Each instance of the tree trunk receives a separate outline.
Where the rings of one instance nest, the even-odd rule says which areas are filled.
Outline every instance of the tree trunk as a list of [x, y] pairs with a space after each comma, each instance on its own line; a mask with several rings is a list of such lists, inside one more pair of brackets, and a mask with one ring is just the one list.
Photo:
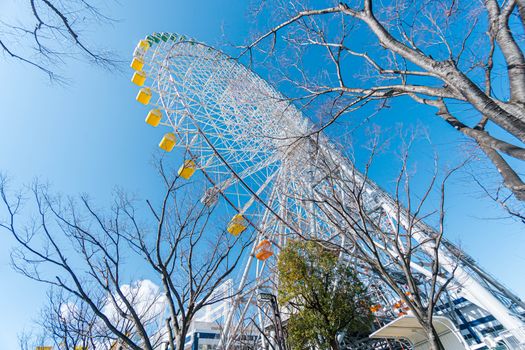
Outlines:
[[186, 334], [186, 330], [182, 331], [176, 337], [176, 350], [182, 350], [184, 349]]
[[339, 344], [337, 340], [336, 336], [335, 336], [330, 339], [330, 346], [332, 350], [338, 350], [340, 349]]
[[429, 346], [431, 350], [445, 350], [444, 346], [443, 346], [435, 329], [433, 326], [431, 326], [426, 330]]

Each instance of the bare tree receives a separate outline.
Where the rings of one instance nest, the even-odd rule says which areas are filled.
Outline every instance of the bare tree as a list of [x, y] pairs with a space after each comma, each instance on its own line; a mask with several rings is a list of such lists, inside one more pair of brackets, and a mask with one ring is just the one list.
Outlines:
[[[433, 323], [435, 308], [445, 290], [454, 286], [454, 275], [458, 262], [453, 258], [443, 261], [443, 255], [440, 251], [444, 238], [445, 202], [446, 184], [450, 178], [463, 164], [439, 174], [436, 161], [434, 173], [427, 179], [428, 183], [418, 197], [412, 190], [413, 174], [409, 165], [409, 155], [413, 139], [409, 140], [400, 155], [400, 171], [396, 179], [392, 210], [388, 212], [382, 206], [374, 206], [367, 189], [374, 185], [369, 182], [367, 175], [377, 150], [377, 139], [373, 139], [371, 151], [372, 155], [362, 176], [354, 167], [349, 175], [347, 171], [342, 170], [337, 159], [333, 159], [320, 148], [315, 151], [322, 155], [316, 159], [325, 159], [319, 165], [323, 180], [316, 184], [310, 197], [293, 198], [302, 201], [312, 203], [312, 208], [308, 215], [317, 217], [320, 222], [327, 222], [338, 231], [336, 236], [332, 235], [327, 239], [320, 237], [302, 237], [318, 243], [341, 254], [340, 258], [356, 266], [356, 270], [369, 281], [368, 287], [373, 295], [375, 287], [374, 279], [380, 279], [382, 284], [389, 287], [386, 299], [399, 298], [399, 302], [389, 306], [397, 310], [387, 309], [386, 318], [390, 320], [410, 310], [426, 333], [428, 341], [432, 349], [443, 349]], [[436, 216], [437, 231], [432, 230], [422, 222]], [[435, 201], [439, 203], [436, 209], [429, 209]], [[290, 192], [287, 196], [297, 196]], [[428, 228], [423, 232], [422, 227]]]
[[[278, 23], [244, 47], [243, 55], [250, 53], [251, 60], [259, 58], [258, 50], [263, 51], [263, 58], [277, 57], [282, 81], [292, 86], [296, 95], [291, 99], [307, 108], [325, 107], [322, 111], [327, 117], [321, 120], [317, 132], [324, 130], [348, 113], [361, 109], [366, 113], [371, 102], [378, 102], [379, 108], [387, 106], [390, 100], [403, 97], [417, 104], [430, 107], [438, 117], [474, 143], [499, 172], [507, 189], [520, 201], [525, 201], [525, 184], [512, 162], [525, 160], [525, 62], [523, 51], [524, 2], [515, 0], [492, 0], [469, 2], [451, 0], [429, 1], [398, 0], [385, 3], [371, 0], [358, 0], [336, 3], [327, 0], [326, 7], [313, 8], [307, 1], [267, 1], [274, 14], [271, 18]], [[506, 131], [502, 137], [498, 127]]]
[[[30, 65], [47, 74], [50, 79], [63, 81], [63, 78], [56, 74], [55, 68], [69, 58], [85, 57], [96, 64], [108, 68], [115, 68], [118, 63], [114, 53], [109, 50], [94, 48], [88, 41], [84, 32], [86, 28], [103, 23], [114, 22], [100, 8], [103, 4], [96, 1], [86, 0], [59, 1], [53, 0], [27, 0], [16, 3], [16, 11], [12, 11], [10, 18], [5, 21], [0, 21], [0, 51], [9, 57]], [[16, 14], [23, 14], [17, 19]]]
[[[161, 175], [168, 190], [158, 211], [148, 202], [149, 207], [158, 224], [153, 242], [145, 232], [140, 230], [133, 212], [126, 210], [126, 214], [131, 218], [135, 229], [134, 238], [138, 243], [136, 247], [146, 258], [152, 268], [160, 275], [170, 316], [166, 321], [170, 349], [183, 349], [187, 332], [197, 312], [205, 307], [225, 300], [233, 296], [216, 292], [238, 265], [245, 249], [253, 243], [252, 239], [241, 239], [245, 236], [238, 236], [232, 239], [230, 234], [224, 230], [225, 225], [217, 227], [210, 225], [210, 220], [214, 220], [211, 209], [199, 201], [192, 201], [189, 195], [177, 199], [177, 179], [171, 179], [166, 173], [161, 163], [159, 169]], [[170, 199], [191, 204], [184, 206], [170, 206]]]
[[[0, 180], [0, 191], [5, 217], [0, 226], [12, 234], [19, 246], [12, 253], [13, 266], [21, 273], [32, 279], [53, 287], [63, 293], [58, 300], [54, 298], [48, 312], [53, 313], [60, 321], [50, 325], [58, 337], [69, 338], [72, 343], [90, 327], [102, 341], [117, 341], [127, 348], [153, 350], [167, 340], [172, 348], [183, 348], [186, 334], [195, 315], [206, 306], [219, 302], [232, 296], [214, 293], [235, 269], [251, 239], [248, 235], [233, 237], [226, 232], [225, 225], [213, 225], [220, 220], [220, 216], [185, 191], [188, 183], [181, 183], [179, 176], [170, 176], [161, 163], [158, 169], [166, 187], [160, 206], [148, 201], [142, 210], [135, 201], [122, 193], [118, 193], [110, 211], [99, 210], [85, 194], [77, 201], [51, 194], [47, 186], [36, 183], [30, 188], [31, 204], [35, 207], [36, 215], [25, 223], [21, 222], [26, 200], [23, 194], [10, 195], [5, 176]], [[154, 276], [160, 286], [143, 278], [137, 281], [136, 274]]]
[[97, 319], [87, 304], [80, 302], [75, 303], [65, 298], [65, 294], [63, 290], [52, 290], [47, 293], [47, 305], [45, 305], [37, 322], [41, 327], [47, 340], [48, 339], [59, 348], [69, 349], [73, 349], [78, 346], [84, 349], [93, 348], [102, 343], [101, 334], [97, 334], [97, 330], [96, 323]]
[[[53, 345], [59, 349], [95, 349], [100, 348], [109, 349], [122, 344], [122, 340], [117, 338], [97, 316], [86, 302], [60, 288], [52, 288], [48, 291], [46, 302], [35, 322], [36, 327], [33, 328], [33, 333], [27, 333], [22, 337], [24, 344], [28, 344], [30, 348], [34, 348], [31, 344], [38, 346]], [[159, 316], [158, 312], [151, 312], [153, 308], [157, 308], [163, 303], [159, 303], [161, 294], [147, 288], [147, 282], [142, 281], [133, 288], [124, 287], [126, 296], [130, 298], [132, 305], [140, 310], [141, 321], [146, 325], [152, 325], [147, 328], [162, 329], [163, 323]], [[110, 318], [115, 327], [128, 336], [135, 336], [133, 322], [117, 314], [107, 295], [102, 294], [96, 303], [98, 307]], [[160, 341], [155, 341], [155, 344], [160, 344]]]
[[18, 343], [20, 350], [28, 350], [35, 349], [37, 345], [38, 346], [44, 344], [46, 340], [44, 336], [40, 335], [37, 335], [30, 331], [22, 331], [22, 332], [18, 334]]

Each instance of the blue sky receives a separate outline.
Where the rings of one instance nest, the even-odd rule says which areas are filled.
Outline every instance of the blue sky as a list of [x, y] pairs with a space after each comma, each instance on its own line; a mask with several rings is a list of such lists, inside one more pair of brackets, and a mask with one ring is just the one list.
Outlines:
[[[130, 71], [125, 68], [123, 73], [103, 70], [81, 60], [68, 60], [62, 73], [72, 80], [68, 86], [52, 85], [41, 72], [3, 56], [0, 60], [0, 77], [3, 83], [0, 95], [0, 170], [8, 173], [13, 180], [13, 185], [27, 184], [37, 177], [50, 182], [54, 189], [68, 195], [87, 193], [99, 203], [104, 204], [110, 200], [112, 191], [117, 186], [143, 197], [154, 196], [159, 185], [154, 169], [149, 166], [160, 136], [159, 131], [145, 125], [143, 121], [146, 110], [135, 102], [136, 87], [129, 82]], [[86, 33], [90, 42], [102, 47], [109, 47], [121, 58], [128, 60], [138, 40], [146, 34], [159, 31], [182, 33], [230, 52], [231, 48], [224, 42], [243, 43], [251, 29], [247, 14], [249, 7], [245, 0], [156, 1], [154, 6], [143, 1], [132, 0], [110, 5], [107, 13], [118, 20], [114, 24], [90, 28]], [[522, 225], [511, 221], [487, 220], [482, 218], [502, 216], [493, 203], [482, 197], [474, 187], [458, 180], [452, 183], [448, 205], [447, 236], [457, 242], [483, 266], [521, 296], [525, 297], [525, 282], [518, 272], [525, 264], [525, 236]], [[10, 237], [3, 233], [0, 242], [0, 274], [2, 281], [0, 292], [0, 309], [3, 315], [0, 331], [0, 349], [16, 349], [16, 334], [31, 325], [31, 320], [36, 319], [47, 287], [15, 274], [9, 265], [9, 252], [13, 243]], [[444, 160], [452, 159], [463, 141], [458, 134], [433, 117], [430, 121], [434, 145], [445, 155]], [[386, 128], [395, 128], [398, 113], [404, 113], [403, 122], [413, 125], [427, 121], [426, 110], [400, 102], [385, 115], [375, 120]], [[395, 168], [386, 159], [370, 175], [382, 186], [390, 187]], [[0, 2], [0, 19], [6, 20], [20, 15], [22, 1], [4, 0]], [[416, 159], [424, 170], [432, 154], [428, 146]]]

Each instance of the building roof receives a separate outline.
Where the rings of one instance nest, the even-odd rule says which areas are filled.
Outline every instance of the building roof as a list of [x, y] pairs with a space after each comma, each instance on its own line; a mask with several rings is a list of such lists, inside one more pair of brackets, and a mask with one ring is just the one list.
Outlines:
[[[369, 338], [401, 338], [406, 339], [415, 344], [426, 342], [427, 338], [423, 329], [415, 317], [411, 315], [405, 315], [394, 320], [371, 334]], [[454, 332], [455, 328], [452, 322], [447, 317], [439, 316], [434, 316], [432, 321], [437, 332], [440, 337], [451, 332]]]

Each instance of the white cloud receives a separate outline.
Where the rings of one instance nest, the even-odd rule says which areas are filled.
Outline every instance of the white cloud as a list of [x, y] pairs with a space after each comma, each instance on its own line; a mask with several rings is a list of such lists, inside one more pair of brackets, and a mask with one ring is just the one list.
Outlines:
[[[143, 322], [162, 316], [165, 310], [165, 297], [162, 293], [160, 287], [150, 280], [145, 279], [137, 281], [131, 284], [122, 285], [120, 288], [124, 296], [131, 304]], [[122, 320], [122, 315], [118, 312], [117, 307], [129, 315], [129, 312], [123, 300], [114, 291], [115, 301], [108, 295], [108, 301], [106, 307], [104, 308], [104, 312], [116, 325]]]
[[75, 315], [78, 315], [79, 310], [77, 305], [75, 303], [71, 302], [65, 302], [67, 303], [62, 303], [60, 306], [60, 317], [67, 322], [70, 321], [75, 318]]

